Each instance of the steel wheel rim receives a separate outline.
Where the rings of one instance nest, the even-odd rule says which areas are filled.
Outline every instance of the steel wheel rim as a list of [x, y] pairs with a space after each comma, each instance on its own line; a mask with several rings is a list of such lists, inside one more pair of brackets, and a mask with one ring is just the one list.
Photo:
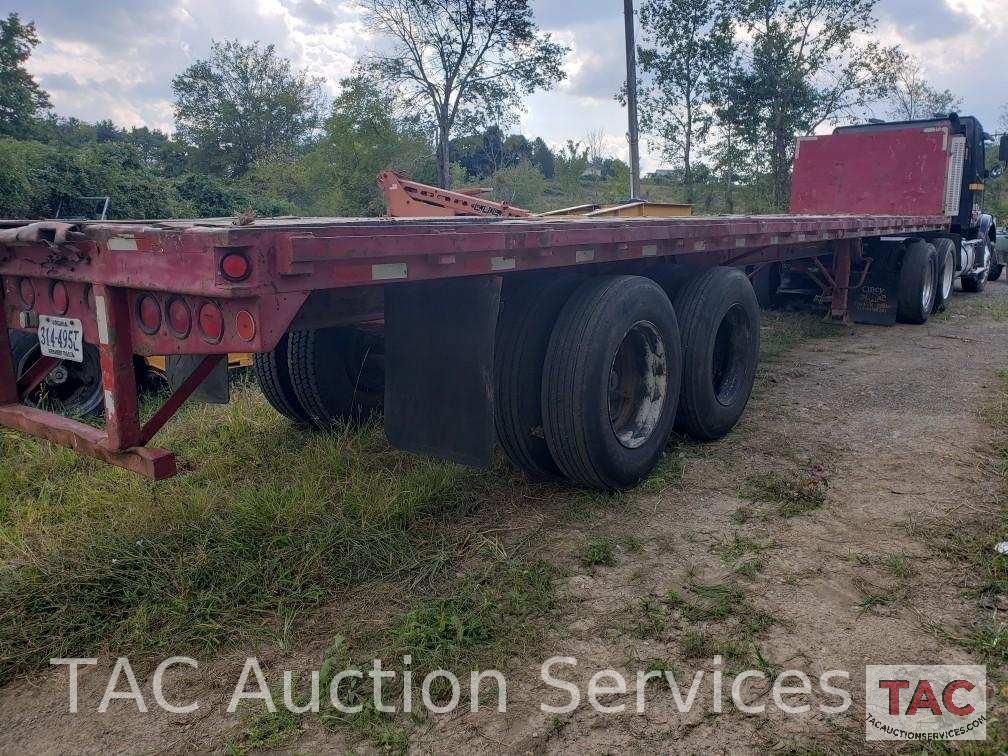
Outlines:
[[951, 296], [954, 284], [955, 264], [954, 257], [951, 251], [947, 250], [943, 266], [942, 285], [942, 300], [948, 300]]
[[651, 438], [663, 413], [667, 397], [668, 377], [667, 352], [664, 341], [657, 327], [649, 321], [638, 321], [628, 330], [616, 352], [609, 372], [608, 404], [609, 422], [614, 435], [623, 447], [637, 450]]
[[[59, 361], [53, 370], [36, 390], [26, 398], [26, 402], [34, 406], [44, 407], [50, 405], [67, 414], [75, 416], [86, 416], [95, 412], [102, 406], [103, 398], [100, 364], [97, 352], [90, 344], [84, 344], [85, 361], [81, 363], [65, 360]], [[19, 377], [39, 358], [40, 352], [39, 346], [35, 346], [22, 356], [15, 367], [16, 372]]]
[[734, 304], [724, 315], [715, 335], [711, 359], [711, 377], [713, 393], [719, 404], [726, 407], [733, 405], [737, 394], [744, 381], [746, 370], [746, 347], [751, 335], [749, 321], [744, 307], [740, 304]]
[[931, 262], [925, 268], [921, 297], [922, 308], [924, 312], [929, 312], [933, 303], [934, 289], [934, 271]]

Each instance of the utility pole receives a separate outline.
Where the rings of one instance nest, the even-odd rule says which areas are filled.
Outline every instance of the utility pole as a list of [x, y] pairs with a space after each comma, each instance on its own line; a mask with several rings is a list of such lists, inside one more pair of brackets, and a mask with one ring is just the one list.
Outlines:
[[637, 92], [637, 73], [635, 31], [635, 17], [633, 0], [624, 0], [625, 31], [626, 39], [627, 85], [627, 100], [629, 124], [628, 134], [630, 158], [630, 200], [639, 200], [640, 180], [639, 132]]

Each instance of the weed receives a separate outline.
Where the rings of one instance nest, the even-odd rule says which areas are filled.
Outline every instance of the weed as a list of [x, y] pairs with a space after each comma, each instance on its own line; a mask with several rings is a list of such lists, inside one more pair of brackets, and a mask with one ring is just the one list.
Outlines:
[[558, 715], [553, 715], [549, 721], [547, 728], [547, 739], [557, 737], [563, 733], [563, 732], [570, 723], [568, 718], [561, 717]]
[[588, 543], [582, 556], [582, 564], [588, 567], [601, 566], [614, 566], [616, 562], [612, 541], [605, 539], [591, 541]]
[[820, 509], [825, 505], [828, 482], [820, 476], [807, 473], [785, 475], [775, 471], [753, 474], [746, 481], [739, 493], [754, 502], [761, 502], [773, 506], [779, 515], [786, 518], [796, 517]]
[[282, 705], [277, 707], [275, 711], [263, 710], [243, 716], [244, 740], [248, 747], [255, 749], [273, 749], [292, 741], [302, 732], [299, 718]]
[[700, 631], [691, 630], [686, 632], [680, 641], [680, 647], [684, 656], [690, 659], [709, 659], [719, 655], [728, 661], [738, 661], [746, 657], [746, 651], [735, 639], [727, 637], [714, 635]]
[[890, 554], [883, 562], [883, 566], [894, 578], [901, 579], [906, 579], [910, 577], [914, 574], [915, 570], [910, 560], [906, 555], [898, 554]]

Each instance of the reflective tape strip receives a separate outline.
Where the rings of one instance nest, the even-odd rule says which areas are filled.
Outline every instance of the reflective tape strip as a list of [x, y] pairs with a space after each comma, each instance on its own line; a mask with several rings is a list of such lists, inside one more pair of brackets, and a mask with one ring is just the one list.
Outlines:
[[96, 315], [99, 337], [99, 343], [106, 346], [110, 344], [110, 336], [106, 301], [104, 296], [95, 296]]
[[408, 277], [408, 271], [406, 263], [390, 263], [386, 264], [376, 264], [372, 266], [372, 280], [384, 280], [403, 279]]
[[107, 243], [108, 249], [112, 251], [137, 251], [138, 249], [137, 241], [135, 237], [110, 237]]

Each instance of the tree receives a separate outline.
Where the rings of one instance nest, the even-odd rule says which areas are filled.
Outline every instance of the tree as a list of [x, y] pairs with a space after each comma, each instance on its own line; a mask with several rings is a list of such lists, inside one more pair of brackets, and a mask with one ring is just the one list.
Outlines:
[[319, 126], [322, 101], [321, 79], [310, 77], [307, 72], [294, 70], [290, 62], [277, 54], [273, 45], [262, 46], [259, 42], [247, 45], [234, 40], [221, 43], [214, 41], [208, 59], [198, 61], [173, 79], [172, 85], [175, 97], [175, 118], [179, 137], [195, 147], [198, 167], [228, 178], [241, 177], [257, 159], [288, 152], [305, 141]]
[[550, 148], [542, 138], [537, 137], [532, 144], [532, 154], [531, 161], [542, 173], [546, 179], [553, 179], [555, 175], [555, 156]]
[[895, 71], [896, 76], [892, 82], [888, 95], [890, 107], [888, 113], [891, 118], [902, 120], [911, 120], [929, 118], [936, 114], [946, 114], [960, 110], [963, 102], [948, 89], [938, 91], [928, 83], [924, 77], [920, 60], [912, 55], [904, 55]]
[[641, 122], [643, 131], [655, 138], [665, 160], [682, 169], [683, 184], [692, 184], [693, 162], [699, 147], [706, 138], [713, 123], [711, 104], [717, 80], [712, 74], [719, 69], [723, 60], [735, 50], [734, 29], [727, 17], [727, 9], [723, 0], [645, 0], [641, 10], [641, 20], [645, 37], [639, 53], [643, 82], [640, 92]]
[[541, 202], [545, 193], [546, 181], [540, 170], [525, 158], [515, 164], [501, 169], [494, 175], [492, 180], [496, 196], [501, 200], [513, 206], [525, 208], [532, 208]]
[[858, 38], [872, 35], [878, 24], [872, 13], [879, 0], [741, 0], [741, 23], [749, 44], [749, 68], [739, 79], [738, 132], [747, 139], [755, 158], [765, 164], [772, 178], [772, 195], [776, 209], [784, 209], [789, 195], [790, 171], [797, 135], [810, 134], [825, 121], [854, 116], [886, 95], [901, 56], [897, 48], [884, 46], [874, 41], [859, 45]]
[[538, 89], [549, 88], [566, 77], [561, 66], [568, 48], [553, 42], [549, 34], [539, 33], [529, 0], [359, 0], [366, 13], [366, 23], [389, 40], [391, 48], [385, 53], [375, 52], [365, 60], [365, 67], [377, 81], [400, 90], [425, 111], [436, 137], [439, 184], [446, 187], [450, 181], [450, 140], [460, 133], [472, 133], [487, 122], [508, 126], [520, 110], [522, 97]]
[[382, 214], [386, 211], [383, 197], [374, 182], [378, 171], [392, 169], [422, 181], [434, 180], [429, 147], [422, 125], [411, 119], [394, 96], [376, 87], [368, 77], [356, 76], [341, 81], [341, 91], [334, 104], [331, 115], [325, 122], [320, 140], [292, 165], [277, 163], [262, 167], [257, 165], [250, 176], [261, 181], [273, 177], [269, 183], [260, 187], [316, 214], [349, 216]]
[[588, 165], [588, 148], [582, 148], [580, 143], [568, 140], [564, 148], [555, 156], [555, 175], [566, 193], [573, 194], [578, 188], [580, 180]]
[[24, 67], [33, 50], [39, 43], [35, 24], [31, 22], [26, 24], [22, 23], [17, 13], [10, 13], [5, 20], [0, 20], [0, 135], [23, 138], [31, 134], [36, 118], [51, 106], [48, 94], [42, 90]]

